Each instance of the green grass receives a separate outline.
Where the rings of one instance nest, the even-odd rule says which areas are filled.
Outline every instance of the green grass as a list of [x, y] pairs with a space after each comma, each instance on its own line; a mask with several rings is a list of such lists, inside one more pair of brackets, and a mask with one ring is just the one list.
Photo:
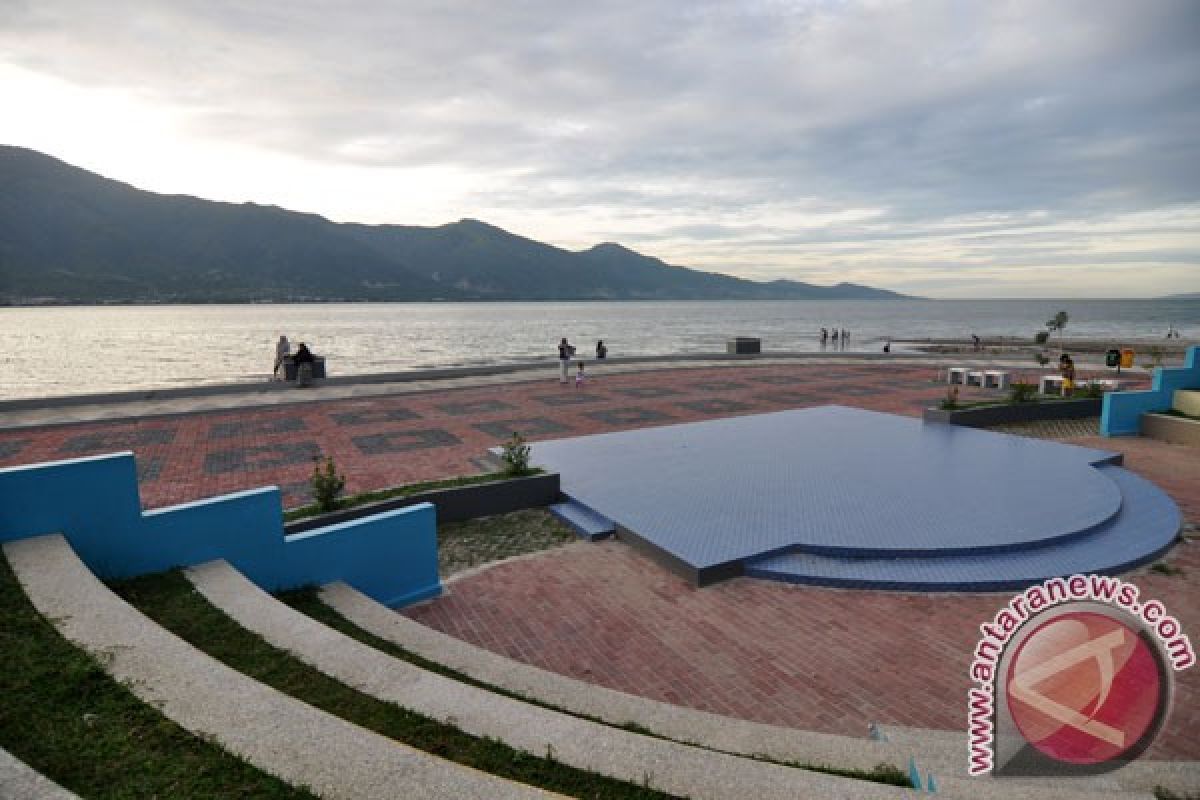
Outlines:
[[1181, 411], [1174, 409], [1170, 409], [1163, 412], [1158, 412], [1170, 416], [1195, 421], [1200, 421], [1200, 417], [1187, 414]]
[[[478, 475], [465, 476], [422, 482], [352, 495], [339, 500], [335, 510], [342, 510], [400, 497], [408, 496], [434, 490], [481, 484], [509, 479], [515, 476], [502, 472], [496, 472]], [[316, 502], [284, 511], [284, 522], [289, 522], [323, 514]], [[537, 469], [518, 477], [540, 474], [543, 470]]]
[[563, 765], [552, 758], [524, 753], [495, 740], [469, 736], [456, 728], [357, 692], [271, 645], [237, 624], [205, 600], [178, 570], [117, 583], [113, 588], [157, 622], [215, 658], [261, 682], [355, 724], [446, 759], [519, 782], [582, 798], [667, 798], [672, 796], [647, 787], [612, 779]]
[[272, 777], [175, 725], [106, 674], [94, 659], [62, 638], [29, 602], [6, 561], [0, 558], [0, 745], [38, 771], [76, 793], [91, 798], [314, 798], [312, 794]]
[[578, 541], [579, 537], [560, 520], [543, 508], [534, 508], [488, 517], [438, 525], [438, 550], [439, 572], [444, 577], [484, 564], [519, 555], [545, 550]]
[[1159, 561], [1149, 567], [1149, 571], [1167, 576], [1184, 575], [1184, 570], [1174, 566], [1165, 562]]

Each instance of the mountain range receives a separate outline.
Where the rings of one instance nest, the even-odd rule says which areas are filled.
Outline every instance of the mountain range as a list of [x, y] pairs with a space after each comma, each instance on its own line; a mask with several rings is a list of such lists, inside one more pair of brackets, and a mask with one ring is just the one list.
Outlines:
[[730, 299], [876, 299], [903, 297], [896, 293], [849, 283], [821, 286], [786, 280], [758, 282], [671, 265], [611, 242], [576, 252], [545, 244], [470, 218], [437, 227], [336, 223], [318, 215], [251, 203], [235, 204], [145, 191], [73, 166], [31, 149], [0, 145], [0, 303], [300, 302], [305, 301]]

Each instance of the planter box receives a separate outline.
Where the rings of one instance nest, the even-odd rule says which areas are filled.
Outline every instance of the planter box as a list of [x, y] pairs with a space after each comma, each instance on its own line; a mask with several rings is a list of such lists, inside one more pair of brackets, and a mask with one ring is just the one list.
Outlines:
[[924, 411], [923, 420], [928, 423], [942, 423], [972, 427], [985, 427], [993, 425], [1060, 419], [1075, 419], [1100, 416], [1103, 400], [1098, 398], [1083, 398], [1079, 399], [1017, 404], [1008, 404], [962, 409], [948, 410], [929, 408]]
[[436, 506], [438, 523], [459, 521], [531, 508], [547, 506], [558, 501], [560, 490], [560, 477], [558, 472], [430, 491], [399, 497], [297, 520], [284, 524], [285, 534], [294, 534], [424, 502], [429, 502]]
[[1141, 418], [1141, 432], [1143, 436], [1168, 442], [1196, 447], [1200, 447], [1200, 421], [1162, 414], [1143, 414]]

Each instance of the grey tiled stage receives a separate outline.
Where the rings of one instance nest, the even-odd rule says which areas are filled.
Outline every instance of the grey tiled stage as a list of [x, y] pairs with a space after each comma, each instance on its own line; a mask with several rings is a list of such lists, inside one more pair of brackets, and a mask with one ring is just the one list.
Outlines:
[[598, 512], [702, 582], [740, 573], [744, 560], [794, 549], [830, 556], [890, 557], [1016, 550], [1084, 533], [1114, 516], [1123, 502], [1119, 486], [1092, 466], [1120, 459], [1113, 453], [947, 425], [927, 425], [916, 419], [835, 406], [820, 407], [534, 443], [533, 463], [561, 473], [564, 494]]

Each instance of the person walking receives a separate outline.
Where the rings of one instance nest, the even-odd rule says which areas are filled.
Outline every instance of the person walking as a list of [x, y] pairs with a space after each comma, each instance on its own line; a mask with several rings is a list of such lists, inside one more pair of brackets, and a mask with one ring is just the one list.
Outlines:
[[563, 337], [558, 346], [558, 355], [560, 362], [560, 383], [564, 384], [568, 383], [570, 359], [574, 355], [575, 349], [568, 341], [566, 337]]
[[279, 369], [283, 364], [285, 359], [290, 355], [291, 349], [290, 343], [286, 335], [281, 334], [275, 348], [275, 359], [273, 371], [273, 379], [279, 380]]

